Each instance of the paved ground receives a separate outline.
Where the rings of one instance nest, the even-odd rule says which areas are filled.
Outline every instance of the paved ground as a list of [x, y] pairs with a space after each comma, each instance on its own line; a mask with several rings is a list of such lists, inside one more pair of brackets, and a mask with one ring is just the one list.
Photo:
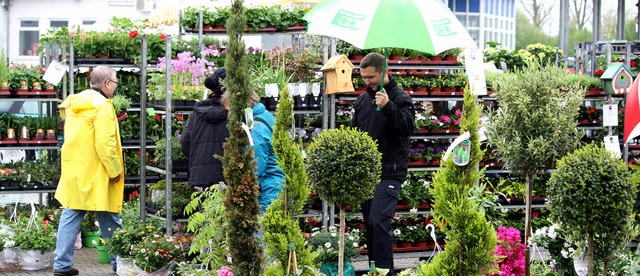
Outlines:
[[[97, 249], [93, 248], [83, 248], [76, 251], [74, 257], [74, 267], [80, 270], [80, 275], [103, 276], [111, 276], [116, 275], [112, 270], [110, 264], [102, 264], [98, 262], [98, 256]], [[45, 270], [33, 271], [21, 271], [11, 272], [1, 271], [0, 275], [45, 275], [49, 276], [53, 275], [52, 269], [50, 268]], [[51, 264], [53, 264], [53, 260], [51, 260]]]
[[[80, 275], [101, 276], [112, 276], [116, 275], [111, 269], [111, 265], [98, 263], [97, 249], [91, 248], [83, 248], [75, 252], [75, 267], [80, 270]], [[427, 258], [431, 256], [431, 251], [427, 251], [423, 252], [394, 253], [396, 270], [399, 270], [418, 267], [417, 266], [420, 257], [424, 257]], [[362, 274], [359, 272], [366, 273], [368, 270], [368, 261], [366, 255], [362, 255], [356, 258], [353, 263], [358, 276]], [[50, 267], [49, 269], [37, 271], [24, 271], [8, 272], [0, 271], [0, 275], [53, 275], [52, 270]], [[548, 258], [546, 250], [540, 256], [533, 255], [534, 259], [544, 258]]]

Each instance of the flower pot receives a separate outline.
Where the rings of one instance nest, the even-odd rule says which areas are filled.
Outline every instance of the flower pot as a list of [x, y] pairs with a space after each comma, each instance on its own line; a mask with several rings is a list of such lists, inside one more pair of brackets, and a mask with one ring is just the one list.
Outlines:
[[432, 87], [434, 88], [430, 88], [430, 92], [434, 93], [438, 93], [441, 92], [441, 87]]
[[111, 262], [111, 261], [110, 257], [108, 253], [105, 245], [99, 245], [97, 246], [98, 252], [98, 262], [100, 263], [107, 264]]
[[28, 91], [28, 85], [27, 81], [21, 81], [19, 82], [20, 84], [18, 90], [23, 91]]
[[441, 159], [438, 157], [434, 157], [436, 158], [432, 158], [430, 162], [431, 165], [434, 166], [439, 166], [440, 164]]
[[438, 56], [433, 56], [428, 58], [430, 59], [428, 60], [433, 61], [442, 61], [442, 57]]
[[413, 243], [411, 242], [401, 242], [399, 246], [401, 248], [408, 248], [413, 246]]
[[448, 61], [453, 61], [457, 62], [457, 57], [455, 56], [447, 56], [443, 58], [443, 60]]
[[55, 130], [51, 129], [48, 129], [47, 132], [46, 139], [51, 140], [55, 140], [56, 138]]
[[427, 241], [422, 241], [418, 242], [415, 242], [415, 247], [423, 248], [427, 248]]
[[11, 128], [7, 129], [7, 134], [6, 138], [9, 139], [16, 139], [15, 129]]
[[37, 129], [36, 132], [36, 137], [34, 138], [39, 139], [44, 139], [45, 137], [45, 133], [43, 129]]
[[100, 236], [100, 231], [82, 231], [82, 237], [83, 245], [88, 248], [96, 248], [99, 244], [100, 246], [100, 240], [101, 234]]
[[21, 130], [20, 137], [18, 138], [23, 139], [28, 139], [26, 140], [30, 139], [29, 135], [29, 131], [27, 127], [23, 126]]
[[124, 110], [122, 111], [120, 111], [117, 116], [117, 121], [120, 122], [126, 119], [127, 117], [128, 119], [128, 113]]
[[587, 275], [588, 271], [588, 259], [583, 255], [579, 256], [574, 256], [573, 263], [575, 272], [580, 276], [584, 276]]
[[4, 89], [8, 90], [9, 89], [9, 85], [8, 82], [4, 81], [0, 83], [0, 89], [1, 89], [5, 90]]
[[35, 91], [41, 91], [42, 89], [40, 82], [33, 82], [32, 85], [32, 90]]
[[364, 57], [364, 55], [353, 55], [351, 59], [353, 60], [357, 60], [359, 61], [363, 59]]

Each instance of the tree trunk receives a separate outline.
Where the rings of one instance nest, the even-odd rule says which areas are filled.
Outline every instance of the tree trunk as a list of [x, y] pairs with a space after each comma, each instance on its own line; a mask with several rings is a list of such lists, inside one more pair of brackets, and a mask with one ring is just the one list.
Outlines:
[[526, 195], [525, 202], [526, 206], [525, 215], [525, 237], [524, 241], [525, 253], [525, 275], [530, 276], [530, 253], [528, 241], [530, 237], [531, 233], [531, 203], [532, 189], [529, 174], [525, 174], [526, 186]]
[[344, 274], [344, 247], [345, 225], [345, 206], [344, 204], [340, 204], [340, 218], [339, 239], [339, 251], [338, 270], [338, 274], [339, 276], [343, 276]]
[[593, 233], [589, 233], [588, 248], [588, 276], [593, 276], [594, 274], [594, 235]]

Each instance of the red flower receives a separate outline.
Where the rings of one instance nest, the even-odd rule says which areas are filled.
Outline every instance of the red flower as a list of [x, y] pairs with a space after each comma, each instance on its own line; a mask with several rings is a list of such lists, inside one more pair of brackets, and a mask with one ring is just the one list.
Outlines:
[[165, 39], [166, 41], [166, 35], [164, 34], [160, 34], [160, 39], [164, 41]]
[[140, 149], [139, 151], [138, 149], [136, 152], [137, 155], [140, 155], [141, 153]]
[[179, 121], [183, 121], [183, 114], [177, 114], [176, 117], [177, 120]]
[[605, 72], [601, 69], [597, 69], [594, 74], [596, 77], [599, 77]]
[[632, 67], [636, 67], [637, 65], [636, 61], [634, 60], [633, 59], [630, 63], [631, 68]]
[[534, 211], [532, 215], [533, 219], [537, 219], [538, 218], [540, 213], [537, 211], [535, 213]]
[[139, 34], [137, 30], [134, 30], [129, 32], [129, 37], [131, 38], [135, 38]]
[[588, 110], [588, 114], [594, 114], [596, 112], [595, 108], [589, 108]]

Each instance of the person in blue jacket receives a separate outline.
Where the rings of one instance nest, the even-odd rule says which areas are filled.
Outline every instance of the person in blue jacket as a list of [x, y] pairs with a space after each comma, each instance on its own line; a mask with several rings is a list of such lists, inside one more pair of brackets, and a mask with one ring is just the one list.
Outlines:
[[[273, 129], [275, 125], [275, 118], [260, 101], [260, 97], [256, 93], [252, 93], [248, 105], [253, 111], [254, 124], [251, 130], [251, 134], [254, 146], [253, 147], [255, 158], [257, 162], [257, 169], [256, 173], [260, 187], [259, 201], [261, 208], [261, 215], [265, 212], [270, 203], [277, 198], [279, 193], [284, 185], [285, 180], [284, 171], [278, 166], [276, 156], [272, 145], [273, 135]], [[226, 91], [222, 97], [222, 103], [228, 110], [229, 106], [229, 96]]]

